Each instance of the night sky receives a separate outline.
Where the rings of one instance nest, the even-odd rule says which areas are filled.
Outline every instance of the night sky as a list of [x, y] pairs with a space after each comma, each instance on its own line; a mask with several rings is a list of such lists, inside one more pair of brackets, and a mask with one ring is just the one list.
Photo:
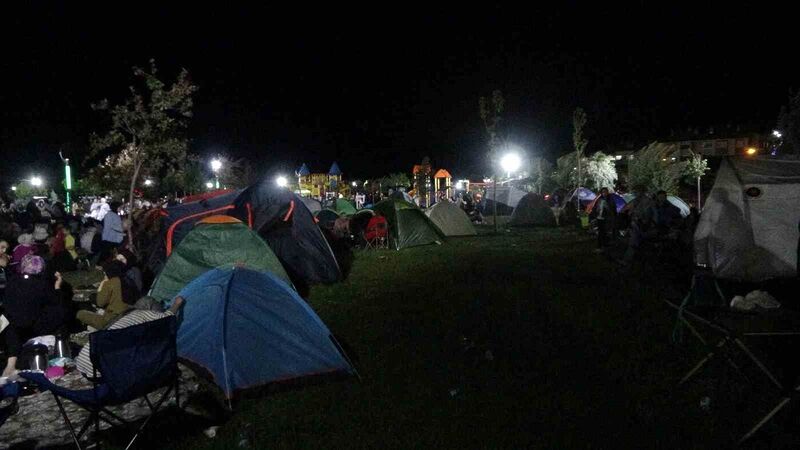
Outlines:
[[485, 137], [477, 110], [478, 97], [500, 88], [507, 98], [507, 136], [530, 154], [554, 159], [571, 147], [571, 111], [578, 105], [588, 110], [590, 150], [604, 150], [625, 141], [642, 143], [687, 127], [735, 124], [770, 128], [792, 87], [800, 85], [794, 38], [777, 11], [733, 10], [724, 3], [655, 10], [639, 2], [608, 11], [568, 2], [562, 9], [509, 9], [498, 7], [424, 7], [396, 3], [381, 9], [320, 9], [310, 3], [297, 11], [246, 10], [217, 3], [215, 7], [145, 7], [136, 2], [124, 8], [43, 7], [3, 12], [0, 102], [0, 182], [11, 183], [35, 171], [58, 175], [58, 150], [63, 148], [73, 160], [83, 160], [91, 130], [102, 131], [107, 119], [89, 108], [89, 103], [105, 98], [120, 102], [133, 78], [131, 68], [155, 58], [163, 75], [171, 77], [184, 66], [200, 89], [195, 99], [195, 115], [190, 131], [192, 151], [208, 157], [219, 151], [249, 158], [265, 171], [290, 171], [304, 161], [315, 170], [325, 170], [336, 159], [348, 177], [368, 178], [409, 169], [425, 155], [457, 176], [479, 176], [485, 173]]

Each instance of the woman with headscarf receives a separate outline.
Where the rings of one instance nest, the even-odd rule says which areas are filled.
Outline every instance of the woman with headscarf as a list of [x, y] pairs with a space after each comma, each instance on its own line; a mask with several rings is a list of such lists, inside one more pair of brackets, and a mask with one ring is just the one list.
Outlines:
[[28, 233], [23, 233], [18, 238], [18, 245], [13, 249], [11, 267], [12, 265], [16, 269], [17, 273], [21, 273], [20, 264], [24, 257], [34, 252], [34, 240], [32, 234]]
[[6, 288], [4, 304], [5, 314], [10, 323], [5, 332], [5, 338], [7, 346], [8, 358], [7, 364], [3, 372], [3, 376], [9, 376], [16, 372], [16, 361], [22, 346], [28, 339], [39, 336], [56, 334], [63, 331], [68, 316], [61, 292], [62, 279], [60, 273], [55, 273], [55, 282], [51, 283], [44, 275], [45, 262], [41, 257], [30, 254], [25, 256], [20, 264], [20, 275], [10, 279]]
[[92, 327], [96, 329], [102, 329], [109, 323], [126, 311], [130, 307], [124, 302], [122, 291], [121, 278], [124, 272], [124, 265], [119, 261], [113, 260], [103, 264], [102, 268], [105, 276], [98, 289], [96, 302], [98, 307], [105, 309], [104, 314], [93, 313], [88, 311], [79, 311], [77, 314], [77, 319], [84, 324]]

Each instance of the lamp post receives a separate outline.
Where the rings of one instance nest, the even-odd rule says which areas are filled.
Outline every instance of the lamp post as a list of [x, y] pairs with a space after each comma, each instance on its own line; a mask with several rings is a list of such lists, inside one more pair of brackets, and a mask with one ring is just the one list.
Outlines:
[[71, 169], [68, 158], [64, 158], [65, 170], [65, 192], [66, 210], [68, 213], [72, 213], [71, 204], [71, 192], [72, 186], [71, 173]]
[[33, 176], [30, 181], [31, 185], [34, 187], [40, 187], [43, 185], [43, 181], [41, 177], [37, 176]]
[[[510, 178], [512, 172], [518, 170], [521, 165], [521, 159], [517, 153], [513, 152], [508, 152], [500, 158], [500, 165], [502, 170], [506, 172], [508, 177]], [[493, 178], [493, 218], [495, 233], [498, 231], [497, 214], [497, 203], [496, 199], [497, 189], [497, 178], [496, 174]]]
[[215, 188], [218, 189], [220, 188], [219, 179], [219, 172], [222, 167], [222, 162], [218, 159], [213, 159], [210, 164], [215, 176]]
[[282, 176], [278, 176], [276, 179], [276, 183], [279, 187], [284, 188], [288, 185], [288, 181], [286, 177]]

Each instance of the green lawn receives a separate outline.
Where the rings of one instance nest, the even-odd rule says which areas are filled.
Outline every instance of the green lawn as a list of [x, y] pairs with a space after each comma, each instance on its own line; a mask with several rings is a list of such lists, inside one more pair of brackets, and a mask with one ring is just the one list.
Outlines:
[[[683, 344], [671, 343], [675, 315], [661, 303], [664, 298], [680, 299], [686, 288], [685, 279], [659, 265], [622, 271], [601, 255], [593, 254], [593, 240], [584, 233], [561, 228], [524, 230], [462, 239], [451, 239], [447, 244], [394, 251], [359, 252], [349, 280], [335, 286], [314, 288], [310, 302], [324, 321], [350, 347], [362, 379], [326, 384], [239, 403], [233, 418], [221, 427], [214, 440], [199, 434], [160, 444], [177, 448], [235, 448], [242, 430], [258, 448], [711, 448], [728, 447], [776, 397], [762, 390], [763, 401], [754, 404], [738, 381], [710, 371], [685, 387], [676, 390], [676, 382], [699, 356], [699, 349], [687, 338]], [[777, 426], [769, 426], [766, 433], [774, 447], [788, 440]], [[465, 354], [462, 341], [465, 336], [482, 350]], [[711, 397], [710, 412], [700, 409], [700, 399]], [[480, 356], [490, 349], [493, 360]]]

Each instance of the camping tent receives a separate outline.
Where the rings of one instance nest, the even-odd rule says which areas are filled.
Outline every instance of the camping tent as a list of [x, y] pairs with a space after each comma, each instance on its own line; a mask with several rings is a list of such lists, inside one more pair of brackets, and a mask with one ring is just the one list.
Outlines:
[[170, 300], [187, 284], [210, 269], [241, 264], [257, 270], [268, 270], [289, 284], [288, 277], [274, 253], [260, 237], [239, 220], [229, 216], [211, 216], [201, 221], [189, 232], [172, 252], [165, 264], [163, 269], [154, 282], [149, 295], [161, 301]]
[[[677, 196], [668, 195], [667, 199], [671, 204], [679, 209], [682, 218], [686, 218], [691, 212], [687, 203]], [[623, 194], [622, 196], [626, 203], [621, 212], [624, 212], [634, 210], [638, 207], [641, 201], [635, 199], [637, 198], [636, 194], [628, 193], [630, 194]], [[648, 205], [653, 202], [647, 202]]]
[[151, 250], [148, 265], [154, 273], [159, 273], [165, 261], [172, 251], [193, 228], [196, 223], [206, 217], [214, 215], [226, 214], [233, 208], [232, 204], [242, 191], [216, 191], [213, 196], [203, 197], [197, 201], [184, 203], [160, 210], [161, 220], [158, 238]]
[[475, 229], [469, 218], [463, 210], [454, 203], [447, 201], [440, 201], [425, 211], [426, 214], [435, 225], [442, 231], [445, 236], [472, 236], [477, 234]]
[[762, 281], [774, 278], [796, 277], [798, 266], [798, 226], [800, 222], [800, 161], [767, 159], [731, 158], [723, 161], [716, 177], [714, 185], [707, 199], [694, 236], [695, 260], [698, 265], [710, 268], [716, 277], [746, 281]]
[[414, 203], [414, 201], [412, 197], [406, 192], [398, 190], [396, 190], [389, 195], [390, 198], [406, 201], [410, 203]]
[[374, 206], [375, 212], [386, 217], [389, 224], [391, 241], [397, 250], [408, 247], [437, 243], [441, 243], [444, 239], [443, 234], [418, 207], [406, 201], [394, 199], [385, 199]]
[[222, 391], [228, 401], [239, 390], [312, 376], [341, 373], [352, 374], [354, 370], [327, 327], [303, 299], [283, 280], [269, 273], [240, 268], [227, 268], [208, 271], [185, 287], [179, 294], [185, 299], [177, 341], [178, 355], [213, 381]]
[[341, 216], [335, 211], [327, 208], [322, 210], [315, 214], [315, 216], [318, 222], [319, 226], [326, 228], [331, 229], [333, 228], [334, 222]]
[[[526, 192], [515, 187], [508, 185], [502, 186], [498, 184], [497, 189], [496, 196], [498, 215], [509, 215], [519, 202], [526, 194]], [[493, 202], [495, 198], [494, 186], [489, 186], [483, 196], [483, 201], [485, 204], [484, 214], [491, 214], [493, 210]]]
[[347, 216], [355, 214], [356, 212], [354, 205], [347, 200], [339, 198], [336, 198], [332, 203], [330, 207], [335, 211], [341, 216]]
[[570, 201], [577, 196], [578, 200], [582, 203], [588, 203], [594, 200], [598, 196], [594, 192], [589, 189], [584, 187], [579, 188], [574, 190], [568, 195], [567, 201]]
[[[617, 212], [621, 212], [624, 207], [625, 207], [626, 203], [625, 199], [622, 196], [615, 193], [610, 193], [610, 195], [615, 204], [616, 210]], [[586, 212], [591, 213], [596, 204], [602, 196], [598, 195], [599, 196], [595, 197], [587, 207]]]
[[527, 193], [520, 201], [512, 213], [509, 225], [514, 226], [556, 226], [556, 219], [552, 209], [542, 197], [535, 193]]
[[322, 208], [321, 202], [310, 197], [300, 197], [303, 203], [308, 209], [312, 214], [319, 212]]
[[246, 188], [234, 201], [235, 208], [228, 214], [252, 224], [252, 228], [266, 241], [296, 285], [301, 280], [307, 284], [337, 282], [341, 277], [341, 273], [336, 259], [328, 243], [316, 223], [313, 216], [303, 203], [300, 197], [286, 189], [281, 188], [269, 179]]

